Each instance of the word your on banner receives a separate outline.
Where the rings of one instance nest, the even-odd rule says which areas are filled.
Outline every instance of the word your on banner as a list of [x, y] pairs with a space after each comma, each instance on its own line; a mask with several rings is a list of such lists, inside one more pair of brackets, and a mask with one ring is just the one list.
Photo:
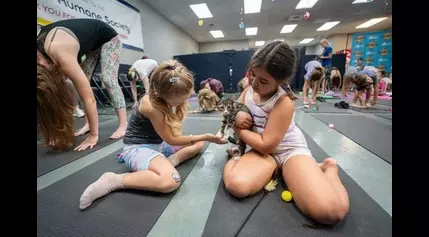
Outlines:
[[120, 36], [125, 48], [139, 51], [143, 51], [144, 46], [142, 33], [140, 13], [138, 9], [122, 0], [37, 0], [37, 22], [41, 25], [45, 25], [59, 20], [79, 18], [91, 18], [101, 20], [105, 22], [114, 28]]

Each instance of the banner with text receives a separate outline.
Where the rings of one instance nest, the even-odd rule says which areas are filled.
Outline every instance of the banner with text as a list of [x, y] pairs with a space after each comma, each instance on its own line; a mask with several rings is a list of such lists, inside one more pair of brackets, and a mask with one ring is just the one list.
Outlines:
[[122, 0], [37, 0], [37, 24], [44, 25], [60, 20], [78, 18], [92, 18], [102, 20], [114, 28], [118, 33], [124, 45], [124, 47], [139, 51], [143, 51], [144, 47], [143, 42], [140, 13], [138, 9], [134, 7]]
[[352, 37], [352, 53], [350, 65], [356, 65], [358, 59], [361, 58], [364, 60], [364, 64], [374, 66], [378, 68], [387, 72], [392, 72], [392, 30], [387, 30], [374, 32], [354, 33]]

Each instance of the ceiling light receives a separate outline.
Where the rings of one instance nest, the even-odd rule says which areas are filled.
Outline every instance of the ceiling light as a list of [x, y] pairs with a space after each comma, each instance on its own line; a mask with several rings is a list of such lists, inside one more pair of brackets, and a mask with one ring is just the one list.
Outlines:
[[306, 44], [314, 40], [314, 38], [306, 38], [302, 40], [299, 44]]
[[255, 46], [263, 46], [265, 43], [265, 41], [256, 41], [255, 44]]
[[372, 2], [374, 0], [355, 0], [351, 3], [353, 4], [368, 3]]
[[318, 0], [300, 0], [300, 1], [295, 8], [296, 9], [306, 9], [311, 8], [316, 4]]
[[250, 36], [251, 35], [257, 35], [258, 27], [249, 27], [251, 28], [246, 28], [245, 31], [246, 31], [246, 35]]
[[210, 31], [210, 32], [214, 38], [223, 38], [224, 36], [223, 32], [220, 30], [212, 30], [214, 31]]
[[258, 13], [261, 11], [262, 0], [244, 0], [244, 12], [245, 14]]
[[339, 21], [334, 21], [330, 22], [327, 22], [325, 23], [316, 30], [317, 31], [325, 31], [329, 30], [341, 22]]
[[213, 17], [209, 9], [206, 4], [207, 3], [200, 3], [202, 4], [197, 4], [189, 5], [191, 9], [192, 9], [199, 19], [211, 18]]
[[382, 21], [387, 19], [387, 17], [383, 17], [379, 18], [374, 18], [363, 23], [355, 27], [356, 28], [367, 28], [372, 26]]
[[297, 26], [297, 24], [292, 24], [288, 25], [284, 25], [280, 32], [281, 34], [284, 33], [291, 33]]

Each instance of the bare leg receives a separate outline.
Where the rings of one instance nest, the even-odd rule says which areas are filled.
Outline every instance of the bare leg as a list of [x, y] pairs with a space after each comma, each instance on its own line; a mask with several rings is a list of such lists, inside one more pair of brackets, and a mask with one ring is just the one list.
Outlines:
[[374, 106], [377, 102], [379, 91], [379, 85], [377, 82], [374, 86], [374, 95], [373, 99], [371, 103], [372, 106]]
[[[303, 91], [303, 95], [304, 105], [308, 104], [308, 93], [310, 86], [310, 82], [311, 81], [307, 80], [304, 79]], [[313, 92], [314, 94], [314, 91]]]
[[116, 113], [118, 117], [118, 121], [119, 125], [117, 130], [109, 137], [112, 139], [118, 139], [122, 138], [125, 134], [125, 133], [127, 126], [127, 121], [126, 108], [122, 108], [120, 109], [116, 109]]
[[168, 157], [168, 159], [174, 167], [175, 167], [187, 160], [194, 157], [200, 153], [204, 146], [204, 144], [203, 140], [192, 145], [184, 147], [172, 155]]
[[312, 97], [311, 104], [315, 104], [315, 102], [317, 98], [318, 93], [320, 85], [320, 80], [316, 81], [314, 81], [313, 84], [313, 89], [312, 87], [313, 92]]
[[87, 187], [80, 199], [80, 209], [83, 210], [90, 206], [93, 201], [110, 193], [116, 190], [123, 189], [128, 189], [145, 190], [166, 193], [172, 192], [180, 186], [181, 180], [180, 176], [176, 169], [172, 165], [165, 156], [156, 156], [150, 163], [148, 170], [137, 171], [132, 173], [118, 174], [110, 172], [105, 173], [95, 182]]
[[238, 198], [243, 198], [254, 194], [261, 190], [271, 179], [272, 175], [278, 165], [271, 156], [263, 156], [258, 152], [251, 150], [240, 158], [231, 159], [225, 164], [224, 168], [223, 179], [227, 190], [233, 195]]
[[303, 155], [297, 155], [289, 159], [283, 166], [283, 176], [286, 183], [294, 198], [295, 202], [302, 212], [322, 224], [335, 224], [341, 221], [349, 211], [349, 198], [347, 192], [338, 175], [338, 169], [336, 161], [331, 158], [325, 159], [323, 163], [318, 164], [310, 157]]

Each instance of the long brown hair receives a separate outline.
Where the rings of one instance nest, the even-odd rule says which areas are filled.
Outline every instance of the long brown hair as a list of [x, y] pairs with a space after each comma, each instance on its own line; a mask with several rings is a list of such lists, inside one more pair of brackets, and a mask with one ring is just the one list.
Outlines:
[[57, 66], [53, 65], [49, 67], [45, 67], [38, 64], [37, 67], [37, 114], [38, 124], [43, 135], [45, 145], [57, 150], [67, 149], [72, 147], [75, 141], [74, 130], [74, 121], [73, 117], [74, 107], [74, 98], [72, 92], [66, 82], [63, 78], [62, 74]]
[[[250, 67], [252, 68], [261, 67], [276, 80], [279, 84], [283, 84], [284, 86], [289, 85], [289, 81], [293, 74], [295, 69], [296, 61], [296, 57], [294, 52], [292, 48], [286, 43], [284, 41], [276, 40], [268, 43], [259, 49], [252, 57], [250, 61]], [[286, 91], [287, 95], [291, 100], [295, 100], [297, 98], [291, 90]]]
[[151, 78], [151, 86], [149, 92], [150, 101], [154, 107], [163, 113], [166, 123], [170, 126], [173, 136], [177, 136], [181, 135], [182, 125], [184, 119], [188, 112], [189, 108], [187, 101], [180, 105], [176, 106], [176, 110], [174, 114], [171, 110], [165, 99], [190, 94], [194, 87], [194, 79], [192, 73], [184, 66], [176, 60], [169, 60], [160, 64], [153, 72]]
[[217, 96], [215, 92], [209, 89], [203, 88], [205, 89], [201, 89], [198, 94], [199, 105], [201, 109], [208, 111], [214, 111], [220, 102], [220, 100], [218, 96]]

